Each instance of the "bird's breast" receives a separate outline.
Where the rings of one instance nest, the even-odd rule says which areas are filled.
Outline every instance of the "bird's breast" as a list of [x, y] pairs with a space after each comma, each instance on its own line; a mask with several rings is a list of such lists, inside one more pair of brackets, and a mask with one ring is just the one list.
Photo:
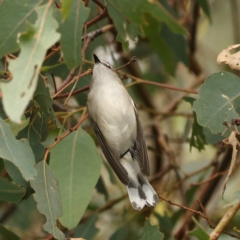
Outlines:
[[113, 150], [119, 154], [121, 154], [127, 150], [128, 148], [132, 146], [133, 142], [136, 138], [136, 120], [133, 103], [131, 98], [124, 87], [119, 84], [115, 86], [105, 86], [104, 88], [100, 87], [96, 90], [90, 92], [90, 94], [95, 94], [95, 96], [89, 96], [89, 101], [91, 101], [89, 112], [98, 125], [109, 145]]

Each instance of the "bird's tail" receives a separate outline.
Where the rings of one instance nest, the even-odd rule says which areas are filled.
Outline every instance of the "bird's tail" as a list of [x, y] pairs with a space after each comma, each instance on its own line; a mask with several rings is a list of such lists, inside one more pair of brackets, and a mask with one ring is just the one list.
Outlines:
[[133, 208], [137, 210], [141, 210], [145, 205], [150, 206], [155, 206], [159, 201], [158, 195], [157, 195], [155, 191], [152, 187], [148, 181], [143, 175], [139, 173], [137, 176], [137, 181], [130, 180], [130, 181], [127, 187], [129, 197]]

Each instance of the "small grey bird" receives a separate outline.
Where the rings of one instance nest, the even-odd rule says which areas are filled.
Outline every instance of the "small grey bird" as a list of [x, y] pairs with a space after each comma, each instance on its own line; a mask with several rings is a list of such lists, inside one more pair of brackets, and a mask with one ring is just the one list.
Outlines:
[[127, 186], [128, 194], [133, 208], [140, 211], [145, 205], [150, 206], [154, 206], [159, 202], [159, 198], [145, 176], [149, 176], [150, 170], [145, 140], [142, 128], [136, 108], [132, 99], [128, 93], [121, 80], [112, 67], [106, 61], [100, 61], [98, 57], [94, 54], [95, 65], [94, 65], [91, 84], [87, 105], [90, 123], [96, 134], [101, 148], [108, 162], [122, 183]]

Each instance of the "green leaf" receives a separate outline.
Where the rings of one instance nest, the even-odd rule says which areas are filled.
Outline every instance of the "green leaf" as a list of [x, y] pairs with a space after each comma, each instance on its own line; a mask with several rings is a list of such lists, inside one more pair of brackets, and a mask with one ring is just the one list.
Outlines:
[[69, 69], [71, 69], [75, 67], [78, 67], [82, 62], [82, 53], [81, 55], [82, 47], [82, 43], [81, 38], [83, 34], [83, 27], [84, 23], [88, 17], [90, 12], [90, 9], [85, 7], [84, 1], [80, 0], [73, 0], [73, 2], [70, 13], [68, 17], [64, 22], [60, 24], [60, 26], [59, 30], [62, 36], [61, 37], [60, 41], [64, 57], [64, 60]]
[[63, 20], [65, 20], [69, 15], [72, 7], [73, 1], [74, 0], [62, 0], [61, 11], [63, 16]]
[[188, 43], [186, 37], [180, 34], [176, 34], [172, 32], [166, 24], [162, 24], [161, 30], [160, 33], [161, 36], [173, 53], [176, 60], [176, 61], [180, 61], [184, 63], [187, 67], [189, 64], [188, 47]]
[[[109, 4], [107, 5], [108, 9], [108, 13], [113, 20], [114, 22], [114, 26], [116, 27], [118, 34], [117, 32], [117, 36], [116, 41], [121, 42], [123, 49], [126, 52], [128, 49], [127, 33], [126, 30], [125, 25], [129, 26], [127, 27], [128, 31], [130, 27], [131, 30], [131, 24], [132, 23], [126, 24], [125, 18], [121, 11], [117, 8], [109, 1]], [[131, 38], [133, 41], [135, 37], [136, 39], [136, 36], [141, 35], [139, 29], [140, 28], [135, 28], [135, 31], [133, 32], [131, 31]]]
[[134, 239], [132, 235], [132, 233], [130, 236], [129, 230], [129, 226], [128, 226], [124, 224], [124, 225], [118, 228], [111, 237], [110, 240], [120, 240], [124, 239], [125, 240]]
[[[108, 7], [110, 5], [127, 18], [131, 20], [134, 23], [138, 23], [139, 25], [142, 21], [145, 13], [149, 13], [150, 14], [160, 22], [164, 22], [173, 32], [181, 34], [185, 34], [186, 30], [180, 25], [179, 24], [176, 19], [173, 18], [159, 2], [155, 1], [139, 0], [134, 0], [130, 1], [126, 0], [107, 0]], [[112, 17], [111, 14], [110, 12], [110, 16]]]
[[188, 232], [188, 233], [190, 236], [194, 236], [198, 238], [200, 240], [209, 240], [209, 236], [205, 231], [203, 227], [199, 224], [197, 220], [193, 217], [192, 219], [196, 225], [197, 227], [193, 230]]
[[56, 239], [60, 240], [64, 240], [64, 235], [57, 227], [57, 218], [62, 215], [61, 199], [57, 180], [52, 170], [45, 161], [42, 161], [37, 164], [36, 169], [37, 167], [38, 174], [35, 179], [30, 181], [32, 187], [36, 193], [32, 195], [37, 203], [37, 207], [40, 213], [46, 216], [46, 222], [43, 226], [44, 230], [53, 235]]
[[20, 171], [22, 175], [27, 181], [33, 179], [37, 172], [34, 166], [35, 162], [33, 153], [29, 145], [27, 140], [16, 140], [14, 136], [10, 130], [9, 126], [0, 118], [0, 157], [7, 160], [12, 162]]
[[166, 239], [170, 238], [171, 237], [172, 229], [176, 221], [174, 222], [172, 218], [165, 212], [164, 213], [160, 215], [159, 213], [154, 212], [154, 216], [158, 219], [159, 224], [159, 228], [160, 230], [164, 235]]
[[23, 200], [27, 199], [33, 193], [33, 189], [31, 188], [30, 183], [23, 178], [20, 171], [19, 170], [12, 162], [5, 160], [4, 161], [4, 165], [6, 170], [13, 181], [18, 185], [24, 187], [24, 188], [26, 191], [26, 192], [22, 199]]
[[192, 132], [190, 140], [190, 152], [192, 149], [192, 147], [194, 147], [198, 149], [200, 151], [205, 149], [204, 146], [206, 143], [204, 131], [202, 126], [198, 124], [197, 120], [196, 113], [194, 113], [194, 119], [192, 127]]
[[34, 11], [38, 5], [43, 1], [41, 0], [36, 1], [28, 0], [12, 0], [10, 1], [1, 1], [0, 8], [0, 20], [1, 24], [0, 39], [1, 39], [0, 46], [0, 58], [6, 54], [14, 52], [18, 50], [19, 49], [19, 45], [17, 43], [17, 35], [22, 32], [25, 31], [26, 27], [26, 23], [29, 18], [32, 14], [35, 14]]
[[[190, 140], [190, 152], [192, 149], [192, 147], [194, 147], [198, 149], [200, 151], [204, 149], [204, 145], [206, 144], [206, 139], [203, 128], [202, 126], [198, 124], [196, 114], [194, 111], [194, 118], [192, 128], [192, 132]], [[192, 105], [195, 100], [194, 98], [188, 97], [184, 97], [183, 99], [188, 102]]]
[[56, 145], [51, 151], [50, 165], [54, 171], [59, 181], [59, 185], [62, 198], [63, 216], [59, 219], [62, 224], [69, 229], [75, 228], [84, 213], [84, 212], [87, 207], [100, 174], [101, 160], [95, 145], [91, 137], [80, 128], [78, 130], [73, 132]]
[[164, 239], [164, 234], [159, 231], [157, 226], [155, 226], [151, 225], [150, 220], [148, 219], [146, 219], [146, 223], [143, 229], [143, 235], [141, 239], [142, 240], [160, 240]]
[[74, 236], [78, 238], [89, 239], [93, 239], [95, 235], [100, 231], [98, 230], [100, 229], [96, 228], [96, 222], [98, 221], [98, 217], [97, 215], [93, 215], [84, 223], [80, 225], [75, 229], [74, 230]]
[[206, 143], [211, 144], [215, 144], [221, 141], [225, 138], [229, 136], [229, 132], [227, 130], [223, 136], [222, 133], [214, 134], [211, 132], [209, 128], [203, 128], [203, 132], [205, 136], [206, 142]]
[[0, 239], [7, 240], [20, 240], [20, 238], [14, 233], [7, 229], [4, 225], [0, 224]]
[[3, 201], [7, 201], [12, 203], [16, 203], [20, 202], [20, 201], [25, 194], [25, 189], [18, 186], [2, 178], [0, 178], [0, 200]]
[[104, 166], [106, 169], [109, 175], [109, 178], [112, 184], [116, 185], [117, 183], [116, 175], [115, 174], [113, 170], [108, 163], [109, 162], [103, 161]]
[[101, 175], [96, 185], [96, 189], [98, 192], [99, 193], [104, 195], [106, 202], [109, 198], [108, 193], [103, 179]]
[[198, 122], [201, 126], [209, 128], [211, 132], [215, 134], [223, 132], [226, 128], [223, 124], [224, 120], [230, 123], [232, 119], [239, 117], [240, 95], [240, 78], [231, 73], [225, 72], [216, 73], [209, 76], [201, 87], [199, 91], [199, 99], [193, 103], [193, 108], [196, 113]]
[[36, 90], [34, 94], [34, 99], [38, 102], [41, 107], [41, 109], [45, 114], [47, 117], [50, 113], [50, 109], [52, 106], [53, 101], [50, 95], [49, 89], [48, 88], [45, 83], [43, 79], [39, 78]]
[[0, 99], [0, 118], [5, 119], [7, 119], [7, 116], [4, 110], [2, 102], [2, 99]]
[[173, 32], [181, 34], [186, 34], [186, 30], [181, 26], [178, 23], [166, 10], [158, 1], [136, 0], [129, 1], [127, 0], [107, 0], [108, 13], [113, 20], [115, 26], [118, 32], [117, 41], [120, 41], [123, 45], [124, 51], [128, 50], [127, 43], [127, 33], [126, 29], [131, 29], [131, 25], [136, 23], [139, 27], [134, 26], [136, 36], [134, 37], [131, 33], [131, 38], [135, 37], [138, 35], [143, 36], [144, 34], [142, 27], [144, 23], [145, 19], [145, 14], [148, 13], [160, 23], [164, 22]]
[[18, 139], [25, 138], [27, 139], [34, 154], [36, 162], [38, 162], [42, 160], [45, 152], [45, 148], [41, 142], [45, 140], [48, 134], [47, 117], [46, 119], [44, 115], [40, 115], [37, 111], [33, 111], [31, 114], [29, 121], [29, 125], [27, 126], [18, 133], [17, 138]]
[[14, 182], [19, 185], [24, 187], [25, 188], [27, 187], [29, 183], [23, 178], [20, 172], [16, 166], [11, 162], [6, 160], [2, 160], [4, 161], [4, 165], [6, 169], [6, 170]]
[[20, 35], [19, 42], [21, 49], [18, 59], [10, 61], [9, 68], [13, 76], [12, 80], [8, 83], [2, 83], [3, 101], [4, 108], [6, 112], [10, 119], [14, 122], [20, 123], [22, 115], [33, 95], [37, 85], [38, 73], [40, 69], [45, 56], [47, 50], [60, 38], [60, 34], [56, 32], [58, 25], [56, 21], [52, 16], [52, 9], [51, 5], [47, 4], [37, 8], [38, 19], [34, 25], [28, 24], [27, 32]]
[[170, 74], [174, 74], [174, 73], [176, 66], [176, 59], [171, 49], [166, 43], [165, 41], [160, 34], [160, 28], [161, 26], [158, 21], [149, 14], [146, 14], [145, 17], [146, 21], [144, 26], [143, 24], [143, 28], [148, 39], [149, 39], [149, 43], [152, 49], [154, 49], [159, 55], [166, 69], [166, 71], [170, 73]]
[[211, 17], [211, 13], [209, 3], [208, 1], [210, 0], [196, 0], [196, 1], [202, 9], [209, 19], [210, 23], [212, 21]]

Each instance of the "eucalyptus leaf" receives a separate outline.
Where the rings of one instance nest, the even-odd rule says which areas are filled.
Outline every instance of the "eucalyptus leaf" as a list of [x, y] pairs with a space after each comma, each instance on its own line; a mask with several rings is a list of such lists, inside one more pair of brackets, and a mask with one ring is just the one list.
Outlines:
[[41, 161], [36, 166], [38, 173], [35, 179], [30, 182], [32, 187], [36, 193], [32, 195], [37, 203], [37, 207], [40, 213], [46, 216], [46, 222], [43, 226], [44, 230], [52, 234], [56, 239], [60, 240], [64, 240], [64, 235], [57, 227], [57, 219], [62, 215], [61, 200], [58, 184], [56, 177], [51, 169], [45, 161]]
[[74, 0], [62, 0], [61, 11], [63, 16], [63, 20], [65, 20], [69, 15], [72, 7], [73, 1]]
[[159, 228], [162, 233], [163, 233], [165, 238], [167, 239], [171, 237], [171, 235], [172, 229], [174, 225], [177, 222], [172, 220], [174, 219], [171, 216], [165, 212], [161, 213], [163, 214], [155, 213], [154, 211], [154, 215], [157, 219], [159, 223]]
[[101, 175], [96, 185], [96, 190], [100, 193], [104, 195], [106, 201], [107, 200], [109, 199], [108, 191], [107, 190], [102, 176]]
[[190, 231], [187, 233], [191, 236], [195, 236], [197, 239], [202, 240], [209, 240], [209, 236], [204, 229], [198, 222], [194, 217], [192, 218], [195, 224], [196, 224], [196, 228], [191, 231]]
[[29, 186], [29, 182], [26, 181], [22, 176], [20, 172], [16, 166], [11, 162], [6, 160], [4, 160], [3, 159], [5, 168], [12, 179], [16, 184], [25, 187], [23, 188], [27, 188]]
[[87, 221], [80, 225], [75, 229], [74, 228], [75, 237], [86, 239], [93, 239], [95, 236], [99, 231], [100, 230], [96, 227], [96, 223], [98, 220], [98, 216], [94, 214], [94, 215], [91, 216]]
[[23, 178], [20, 171], [19, 170], [12, 162], [5, 160], [4, 159], [4, 164], [5, 168], [9, 175], [12, 179], [18, 186], [23, 186], [26, 191], [25, 195], [22, 198], [22, 200], [28, 199], [30, 195], [34, 192], [30, 185], [30, 183]]
[[143, 235], [141, 239], [142, 240], [150, 240], [148, 239], [155, 240], [163, 240], [164, 238], [164, 234], [159, 231], [157, 226], [155, 226], [151, 225], [150, 220], [148, 219], [146, 219], [146, 221], [145, 225], [143, 229]]
[[0, 225], [0, 239], [7, 240], [20, 240], [20, 238], [14, 233], [9, 230], [8, 229], [7, 227], [1, 224]]
[[0, 39], [1, 39], [0, 46], [0, 58], [6, 54], [14, 52], [18, 50], [19, 49], [19, 45], [17, 43], [17, 35], [20, 33], [25, 31], [26, 27], [26, 23], [29, 18], [32, 14], [36, 14], [35, 11], [36, 7], [43, 1], [41, 0], [34, 1], [30, 0], [13, 0], [9, 1], [2, 1], [2, 3], [0, 7], [0, 20], [1, 24]]
[[0, 200], [3, 201], [7, 201], [12, 203], [16, 203], [20, 202], [20, 201], [25, 194], [26, 193], [25, 189], [18, 186], [2, 178], [0, 178]]
[[32, 150], [29, 145], [28, 141], [25, 139], [20, 140], [16, 140], [9, 127], [0, 117], [0, 157], [4, 159], [12, 162], [20, 171], [22, 175], [27, 181], [34, 178], [34, 177], [37, 173], [37, 172], [34, 166], [35, 162], [34, 156]]
[[[204, 132], [204, 128], [200, 125], [198, 124], [196, 116], [196, 114], [195, 112], [193, 113], [194, 115], [192, 127], [192, 132], [190, 140], [190, 152], [193, 146], [194, 147], [198, 149], [200, 151], [204, 149], [204, 145], [206, 144], [206, 138]], [[194, 98], [190, 97], [184, 97], [184, 100], [188, 102], [192, 105], [195, 100]]]
[[59, 182], [59, 186], [62, 198], [63, 214], [59, 219], [63, 226], [67, 227], [68, 229], [72, 229], [77, 226], [78, 223], [87, 207], [100, 174], [101, 159], [92, 138], [84, 131], [80, 127], [65, 138], [54, 147], [51, 151], [50, 165], [57, 177]]
[[209, 76], [201, 87], [199, 91], [199, 99], [193, 103], [193, 108], [196, 113], [198, 122], [201, 126], [209, 128], [211, 132], [215, 134], [224, 132], [226, 128], [223, 124], [224, 121], [231, 123], [231, 120], [239, 117], [240, 95], [240, 78], [235, 75], [231, 73], [225, 72], [221, 72], [219, 73], [215, 73]]
[[41, 109], [44, 113], [46, 117], [47, 116], [50, 114], [50, 110], [52, 106], [53, 101], [50, 95], [50, 94], [49, 90], [44, 81], [42, 78], [39, 78], [36, 90], [34, 94], [34, 99], [38, 102], [41, 107]]
[[[165, 41], [160, 34], [159, 35], [161, 25], [159, 23], [154, 17], [149, 14], [146, 14], [145, 17], [147, 24], [144, 25], [143, 28], [145, 32], [146, 36], [149, 40], [149, 44], [153, 50], [155, 50], [159, 55], [165, 67], [166, 71], [173, 75], [176, 67], [176, 58], [173, 53], [171, 49], [166, 43]], [[151, 26], [151, 28], [148, 27]]]
[[13, 122], [20, 123], [21, 121], [21, 117], [29, 102], [32, 98], [37, 85], [38, 73], [40, 69], [46, 53], [49, 47], [50, 47], [60, 38], [60, 34], [55, 31], [58, 27], [57, 21], [53, 18], [52, 13], [52, 6], [48, 3], [37, 8], [38, 19], [34, 25], [30, 23], [27, 24], [27, 32], [21, 34], [18, 40], [20, 45], [21, 51], [18, 58], [10, 61], [9, 68], [13, 76], [12, 80], [8, 83], [2, 83], [3, 103], [5, 111], [9, 117]]
[[139, 27], [134, 26], [136, 36], [133, 36], [131, 31], [131, 39], [135, 38], [138, 35], [148, 37], [146, 33], [142, 29], [145, 22], [145, 13], [150, 14], [154, 18], [160, 23], [164, 22], [174, 33], [186, 34], [186, 30], [181, 26], [177, 22], [167, 11], [161, 4], [159, 1], [134, 0], [130, 1], [126, 0], [107, 0], [107, 4], [108, 12], [114, 23], [118, 32], [117, 41], [122, 42], [124, 51], [128, 51], [128, 47], [127, 36], [128, 34], [126, 30], [132, 29], [131, 25], [136, 23]]
[[[81, 55], [82, 47], [82, 43], [81, 38], [83, 34], [83, 27], [84, 23], [88, 17], [89, 15], [90, 9], [86, 7], [85, 6], [84, 2], [80, 0], [71, 0], [73, 1], [70, 12], [67, 18], [64, 22], [60, 22], [60, 26], [59, 30], [62, 36], [61, 37], [60, 41], [64, 57], [64, 60], [69, 69], [71, 69], [80, 65], [82, 61], [82, 53]], [[65, 9], [63, 13], [64, 13], [63, 17], [65, 17], [65, 11]]]
[[196, 1], [202, 9], [209, 19], [211, 21], [212, 21], [210, 8], [209, 1], [210, 0], [196, 0]]
[[40, 115], [37, 111], [33, 111], [31, 114], [28, 125], [18, 133], [17, 137], [18, 139], [25, 138], [27, 139], [33, 152], [35, 157], [35, 161], [38, 162], [42, 160], [45, 152], [45, 148], [41, 142], [46, 140], [46, 138], [48, 134], [48, 129], [47, 120], [49, 120], [43, 116], [45, 115]]
[[0, 99], [0, 118], [5, 119], [7, 119], [7, 116], [4, 110], [2, 102], [2, 99]]

